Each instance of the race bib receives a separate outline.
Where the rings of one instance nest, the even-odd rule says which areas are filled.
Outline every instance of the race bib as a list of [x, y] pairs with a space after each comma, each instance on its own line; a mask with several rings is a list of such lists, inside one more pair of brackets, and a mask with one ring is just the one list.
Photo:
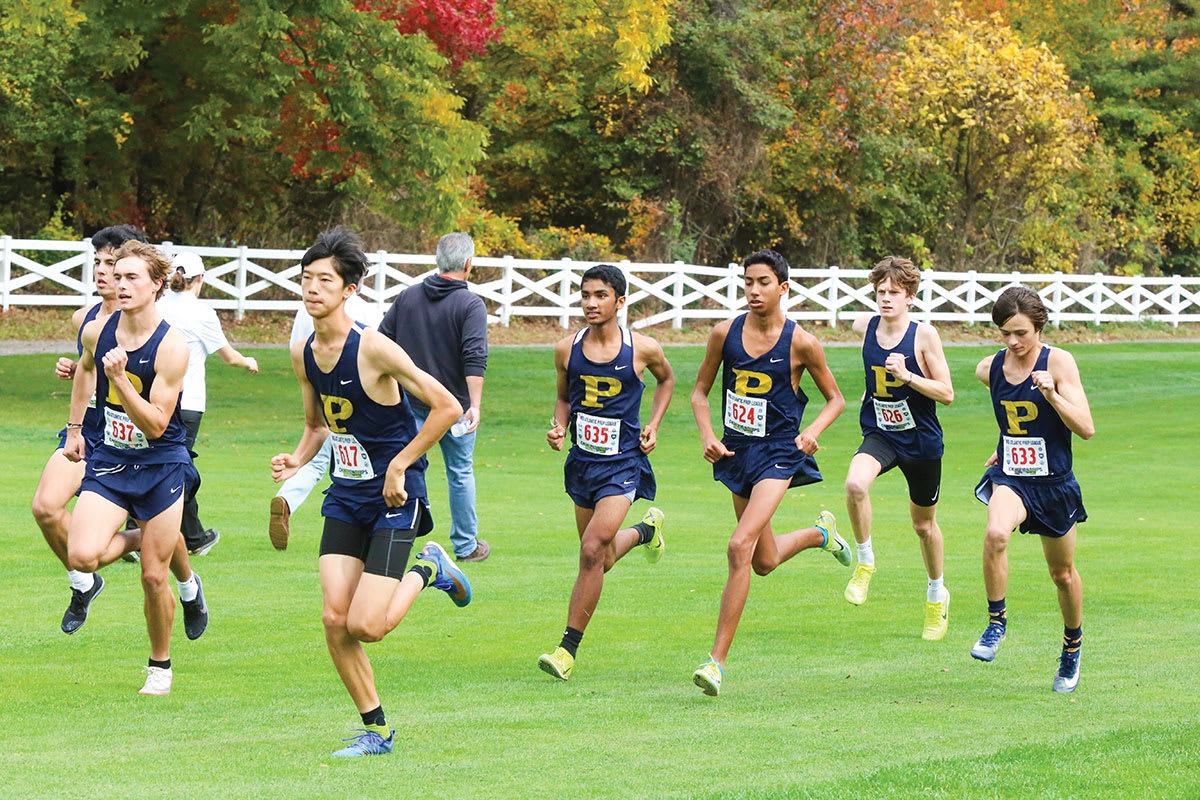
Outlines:
[[764, 437], [766, 430], [766, 420], [767, 402], [765, 398], [752, 398], [737, 394], [732, 391], [726, 391], [724, 424], [727, 429], [747, 436]]
[[366, 450], [354, 435], [347, 434], [330, 433], [334, 460], [333, 476], [347, 480], [358, 481], [368, 480], [375, 477], [370, 458]]
[[892, 401], [883, 401], [875, 397], [873, 401], [877, 426], [883, 431], [898, 431], [912, 429], [916, 427], [910, 408], [906, 400]]
[[117, 449], [145, 449], [150, 446], [145, 434], [135, 425], [126, 413], [105, 406], [104, 444]]
[[1041, 437], [1014, 437], [1004, 436], [1002, 446], [1002, 466], [1004, 474], [1012, 476], [1045, 476], [1049, 474], [1045, 440]]
[[576, 446], [587, 452], [600, 455], [613, 455], [618, 454], [621, 420], [612, 418], [598, 417], [582, 413], [578, 413], [576, 417]]

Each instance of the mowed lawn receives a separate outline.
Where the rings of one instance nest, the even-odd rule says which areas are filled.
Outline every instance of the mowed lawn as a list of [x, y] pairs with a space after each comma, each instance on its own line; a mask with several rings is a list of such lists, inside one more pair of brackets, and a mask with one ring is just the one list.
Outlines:
[[[805, 552], [767, 578], [755, 578], [719, 698], [705, 698], [691, 682], [691, 671], [708, 655], [726, 572], [725, 546], [734, 521], [729, 496], [702, 459], [688, 399], [702, 347], [667, 347], [679, 384], [653, 459], [666, 518], [667, 556], [652, 567], [635, 551], [611, 572], [570, 681], [561, 684], [538, 670], [535, 659], [558, 643], [576, 570], [577, 540], [571, 503], [562, 490], [561, 459], [543, 440], [555, 396], [550, 347], [496, 348], [491, 355], [477, 455], [480, 516], [492, 559], [467, 566], [476, 600], [464, 610], [429, 591], [387, 641], [367, 647], [398, 748], [390, 757], [336, 761], [328, 755], [359, 720], [324, 650], [316, 567], [320, 498], [315, 496], [293, 517], [292, 547], [276, 553], [266, 537], [270, 456], [293, 447], [302, 427], [298, 393], [284, 349], [250, 349], [263, 368], [257, 377], [209, 360], [209, 407], [201, 430], [202, 519], [222, 532], [219, 546], [194, 564], [204, 579], [213, 619], [203, 639], [187, 642], [176, 619], [173, 694], [158, 699], [136, 695], [148, 650], [137, 567], [117, 562], [86, 626], [70, 638], [58, 631], [69, 585], [30, 517], [29, 500], [67, 412], [68, 386], [52, 378], [53, 355], [0, 357], [0, 774], [0, 798], [682, 797], [943, 798], [1191, 798], [1200, 796], [1199, 560], [1195, 404], [1200, 391], [1200, 344], [1072, 345], [1092, 406], [1098, 435], [1076, 445], [1076, 467], [1091, 520], [1081, 526], [1077, 560], [1086, 591], [1080, 689], [1068, 697], [1051, 693], [1062, 620], [1038, 542], [1017, 536], [1010, 547], [1009, 634], [994, 664], [975, 662], [967, 653], [986, 622], [980, 551], [986, 511], [971, 494], [997, 436], [986, 392], [974, 377], [974, 365], [996, 346], [947, 348], [958, 398], [941, 415], [948, 445], [939, 517], [946, 541], [946, 580], [953, 597], [948, 636], [938, 644], [920, 640], [925, 579], [901, 475], [883, 476], [873, 493], [877, 566], [868, 604], [852, 608], [841, 597], [849, 572], [821, 551]], [[835, 511], [849, 540], [841, 482], [859, 439], [856, 408], [863, 377], [856, 347], [831, 347], [827, 355], [851, 407], [820, 441], [824, 483], [790, 491], [776, 519], [778, 529], [808, 526], [822, 507]], [[439, 540], [446, 543], [445, 483], [435, 454], [429, 480]]]

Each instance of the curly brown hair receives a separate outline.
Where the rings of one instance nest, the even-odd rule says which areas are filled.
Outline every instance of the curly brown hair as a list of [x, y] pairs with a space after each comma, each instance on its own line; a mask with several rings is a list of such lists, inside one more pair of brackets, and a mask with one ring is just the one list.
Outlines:
[[921, 279], [920, 272], [911, 260], [897, 256], [888, 256], [876, 264], [869, 274], [868, 280], [874, 288], [878, 288], [879, 284], [890, 278], [895, 286], [903, 289], [909, 297], [915, 296]]

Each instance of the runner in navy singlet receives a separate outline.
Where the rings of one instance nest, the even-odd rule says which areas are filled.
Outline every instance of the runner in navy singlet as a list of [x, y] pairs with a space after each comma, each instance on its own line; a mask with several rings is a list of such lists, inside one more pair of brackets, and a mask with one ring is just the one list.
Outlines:
[[[691, 396], [692, 410], [700, 432], [704, 458], [713, 464], [713, 477], [730, 489], [737, 523], [727, 547], [728, 575], [722, 598], [713, 647], [709, 659], [693, 673], [693, 682], [709, 695], [719, 695], [725, 662], [748, 597], [751, 572], [765, 576], [806, 548], [823, 548], [845, 566], [850, 564], [850, 549], [837, 533], [834, 515], [822, 510], [814, 526], [775, 535], [770, 524], [788, 488], [822, 480], [813, 455], [818, 449], [817, 437], [844, 411], [845, 401], [827, 364], [819, 340], [786, 318], [781, 304], [788, 291], [788, 264], [781, 254], [765, 249], [744, 259], [744, 284], [748, 313], [718, 324], [711, 333]], [[806, 370], [826, 401], [813, 423], [801, 429], [807, 397], [798, 384]], [[722, 366], [722, 417], [725, 432], [721, 440], [714, 434], [708, 395]]]
[[944, 587], [942, 534], [935, 517], [939, 495], [943, 438], [936, 408], [938, 402], [949, 404], [953, 399], [951, 376], [937, 330], [931, 325], [911, 320], [909, 312], [920, 282], [920, 272], [910, 260], [893, 256], [876, 263], [868, 278], [875, 291], [880, 314], [856, 319], [853, 328], [863, 337], [862, 352], [865, 386], [860, 413], [863, 440], [850, 465], [845, 484], [847, 508], [857, 544], [857, 563], [843, 595], [847, 601], [858, 606], [866, 602], [869, 585], [876, 568], [871, 536], [872, 520], [871, 487], [878, 476], [898, 467], [908, 483], [910, 520], [919, 540], [927, 575], [923, 640], [942, 640], [948, 628], [949, 591]]
[[[658, 342], [619, 326], [618, 312], [626, 302], [627, 281], [618, 267], [602, 263], [586, 270], [581, 279], [581, 303], [587, 327], [556, 344], [557, 399], [547, 442], [555, 451], [562, 449], [568, 429], [573, 440], [564, 467], [564, 486], [575, 505], [575, 517], [580, 543], [578, 576], [569, 602], [566, 628], [558, 648], [539, 657], [538, 668], [561, 680], [569, 679], [581, 639], [602, 594], [604, 574], [635, 546], [642, 545], [648, 561], [655, 564], [664, 553], [663, 512], [652, 506], [634, 526], [621, 527], [632, 503], [640, 498], [653, 500], [657, 489], [648, 456], [657, 443], [657, 429], [669, 405], [674, 387], [674, 374]], [[643, 373], [648, 370], [656, 380], [649, 423], [643, 427], [639, 420], [644, 386]]]
[[[193, 468], [186, 448], [178, 403], [188, 359], [185, 339], [162, 320], [155, 305], [171, 269], [170, 261], [153, 246], [131, 239], [117, 251], [113, 272], [119, 307], [109, 319], [86, 324], [81, 337], [84, 349], [75, 373], [65, 455], [76, 462], [87, 457], [87, 467], [67, 538], [71, 568], [92, 572], [140, 545], [146, 619], [151, 648], [146, 680], [140, 694], [169, 694], [173, 678], [170, 656], [171, 630], [174, 618], [174, 600], [167, 574], [173, 570], [178, 578], [188, 638], [198, 638], [207, 626], [208, 612], [199, 578], [191, 571], [180, 530], [184, 488]], [[87, 453], [80, 419], [94, 392], [101, 439], [91, 453]], [[140, 525], [140, 534], [128, 535], [118, 530], [129, 516]]]
[[1067, 351], [1043, 344], [1040, 337], [1048, 316], [1041, 298], [1029, 287], [1017, 286], [1005, 290], [993, 305], [992, 319], [999, 328], [1006, 348], [978, 363], [975, 375], [989, 388], [999, 432], [998, 446], [988, 459], [988, 468], [974, 493], [988, 508], [984, 553], [984, 575], [990, 621], [970, 653], [975, 659], [992, 662], [1006, 634], [1007, 546], [1014, 529], [1039, 535], [1050, 574], [1056, 586], [1064, 624], [1063, 646], [1052, 688], [1057, 692], [1072, 692], [1078, 683], [1082, 628], [1082, 584], [1074, 563], [1077, 524], [1087, 519], [1078, 482], [1072, 470], [1071, 434], [1088, 440], [1096, 431], [1075, 360]]
[[[345, 301], [355, 293], [367, 270], [367, 260], [357, 237], [343, 228], [321, 234], [301, 259], [303, 300], [314, 325], [314, 334], [292, 345], [292, 364], [300, 386], [305, 413], [305, 430], [294, 452], [277, 454], [270, 463], [276, 483], [291, 477], [321, 450], [327, 437], [332, 440], [331, 484], [323, 504], [324, 528], [320, 547], [319, 566], [326, 644], [337, 671], [361, 716], [363, 726], [335, 756], [361, 756], [391, 753], [395, 732], [387, 724], [363, 642], [379, 642], [400, 623], [423, 588], [430, 585], [447, 592], [457, 606], [466, 606], [471, 600], [471, 585], [438, 544], [430, 541], [407, 568], [413, 542], [433, 528], [424, 489], [425, 454], [461, 415], [461, 407], [451, 393], [427, 373], [420, 370], [396, 343], [376, 331], [354, 323], [345, 311]], [[431, 408], [426, 424], [417, 432], [408, 397], [412, 394]]]
[[[63, 456], [66, 439], [66, 428], [60, 432], [58, 445], [47, 461], [32, 500], [33, 515], [48, 545], [67, 571], [72, 590], [70, 603], [62, 618], [61, 631], [72, 634], [86, 622], [92, 601], [100, 594], [105, 584], [104, 579], [96, 574], [71, 569], [68, 561], [67, 538], [72, 514], [66, 506], [78, 492], [85, 470], [84, 462], [73, 462]], [[128, 239], [143, 239], [141, 232], [129, 225], [103, 228], [93, 236], [91, 242], [94, 253], [93, 269], [96, 293], [102, 302], [75, 311], [70, 321], [77, 332], [77, 358], [83, 353], [82, 332], [85, 325], [95, 319], [107, 319], [118, 307], [112, 273], [115, 251]], [[89, 449], [93, 446], [100, 427], [95, 425], [96, 411], [93, 397], [82, 419], [84, 435]], [[55, 365], [55, 374], [62, 380], [73, 380], [77, 361], [62, 356]]]

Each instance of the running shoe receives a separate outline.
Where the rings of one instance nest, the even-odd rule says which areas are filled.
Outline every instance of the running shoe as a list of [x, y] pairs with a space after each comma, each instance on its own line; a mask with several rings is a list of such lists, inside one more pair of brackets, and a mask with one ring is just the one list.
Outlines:
[[987, 662], [994, 661], [999, 645], [1006, 638], [1006, 625], [995, 623], [989, 623], [985, 630], [971, 650], [970, 653], [973, 658]]
[[822, 547], [826, 552], [830, 552], [842, 566], [851, 566], [851, 553], [845, 541], [836, 531], [836, 520], [833, 514], [827, 510], [823, 510], [818, 517], [814, 524], [825, 536], [825, 542]]
[[86, 622], [92, 601], [100, 594], [104, 587], [105, 582], [101, 575], [95, 573], [93, 585], [88, 591], [83, 592], [73, 588], [71, 601], [62, 618], [61, 625], [62, 633], [73, 634]]
[[358, 757], [372, 755], [390, 754], [393, 748], [394, 730], [389, 729], [386, 740], [377, 729], [356, 729], [362, 732], [342, 740], [350, 744], [332, 753], [332, 757]]
[[693, 673], [693, 683], [701, 688], [704, 694], [710, 696], [715, 696], [719, 695], [723, 674], [723, 667], [711, 657]]
[[415, 558], [434, 564], [435, 572], [428, 585], [446, 592], [457, 606], [462, 607], [470, 604], [472, 596], [471, 585], [464, 572], [455, 565], [440, 544], [430, 541]]
[[139, 691], [140, 695], [165, 695], [170, 693], [172, 684], [173, 676], [171, 669], [151, 666], [144, 667], [146, 678], [143, 686]]
[[640, 522], [652, 526], [654, 533], [650, 541], [642, 545], [646, 560], [650, 563], [657, 563], [662, 557], [665, 551], [665, 543], [662, 533], [665, 517], [664, 513], [656, 507], [650, 507]]
[[923, 640], [935, 641], [940, 640], [946, 635], [948, 627], [948, 613], [950, 602], [950, 594], [948, 590], [943, 588], [943, 599], [939, 602], [926, 602], [924, 627], [922, 635]]
[[538, 665], [541, 670], [560, 680], [567, 681], [572, 670], [575, 658], [564, 648], [559, 646], [552, 653], [541, 655], [538, 660]]
[[1053, 682], [1053, 691], [1059, 693], [1069, 693], [1075, 690], [1079, 679], [1080, 651], [1077, 647], [1072, 653], [1064, 648], [1060, 657], [1058, 670]]
[[209, 622], [209, 616], [202, 585], [199, 575], [193, 572], [197, 586], [197, 596], [191, 601], [181, 600], [184, 616], [184, 625], [188, 640], [196, 640], [204, 634]]
[[276, 495], [270, 502], [270, 516], [268, 530], [270, 541], [276, 550], [287, 550], [290, 532], [290, 509], [286, 500], [281, 496]]
[[847, 602], [856, 605], [861, 605], [866, 602], [870, 581], [877, 568], [872, 564], [864, 564], [860, 562], [855, 566], [852, 576], [845, 589], [844, 597]]

